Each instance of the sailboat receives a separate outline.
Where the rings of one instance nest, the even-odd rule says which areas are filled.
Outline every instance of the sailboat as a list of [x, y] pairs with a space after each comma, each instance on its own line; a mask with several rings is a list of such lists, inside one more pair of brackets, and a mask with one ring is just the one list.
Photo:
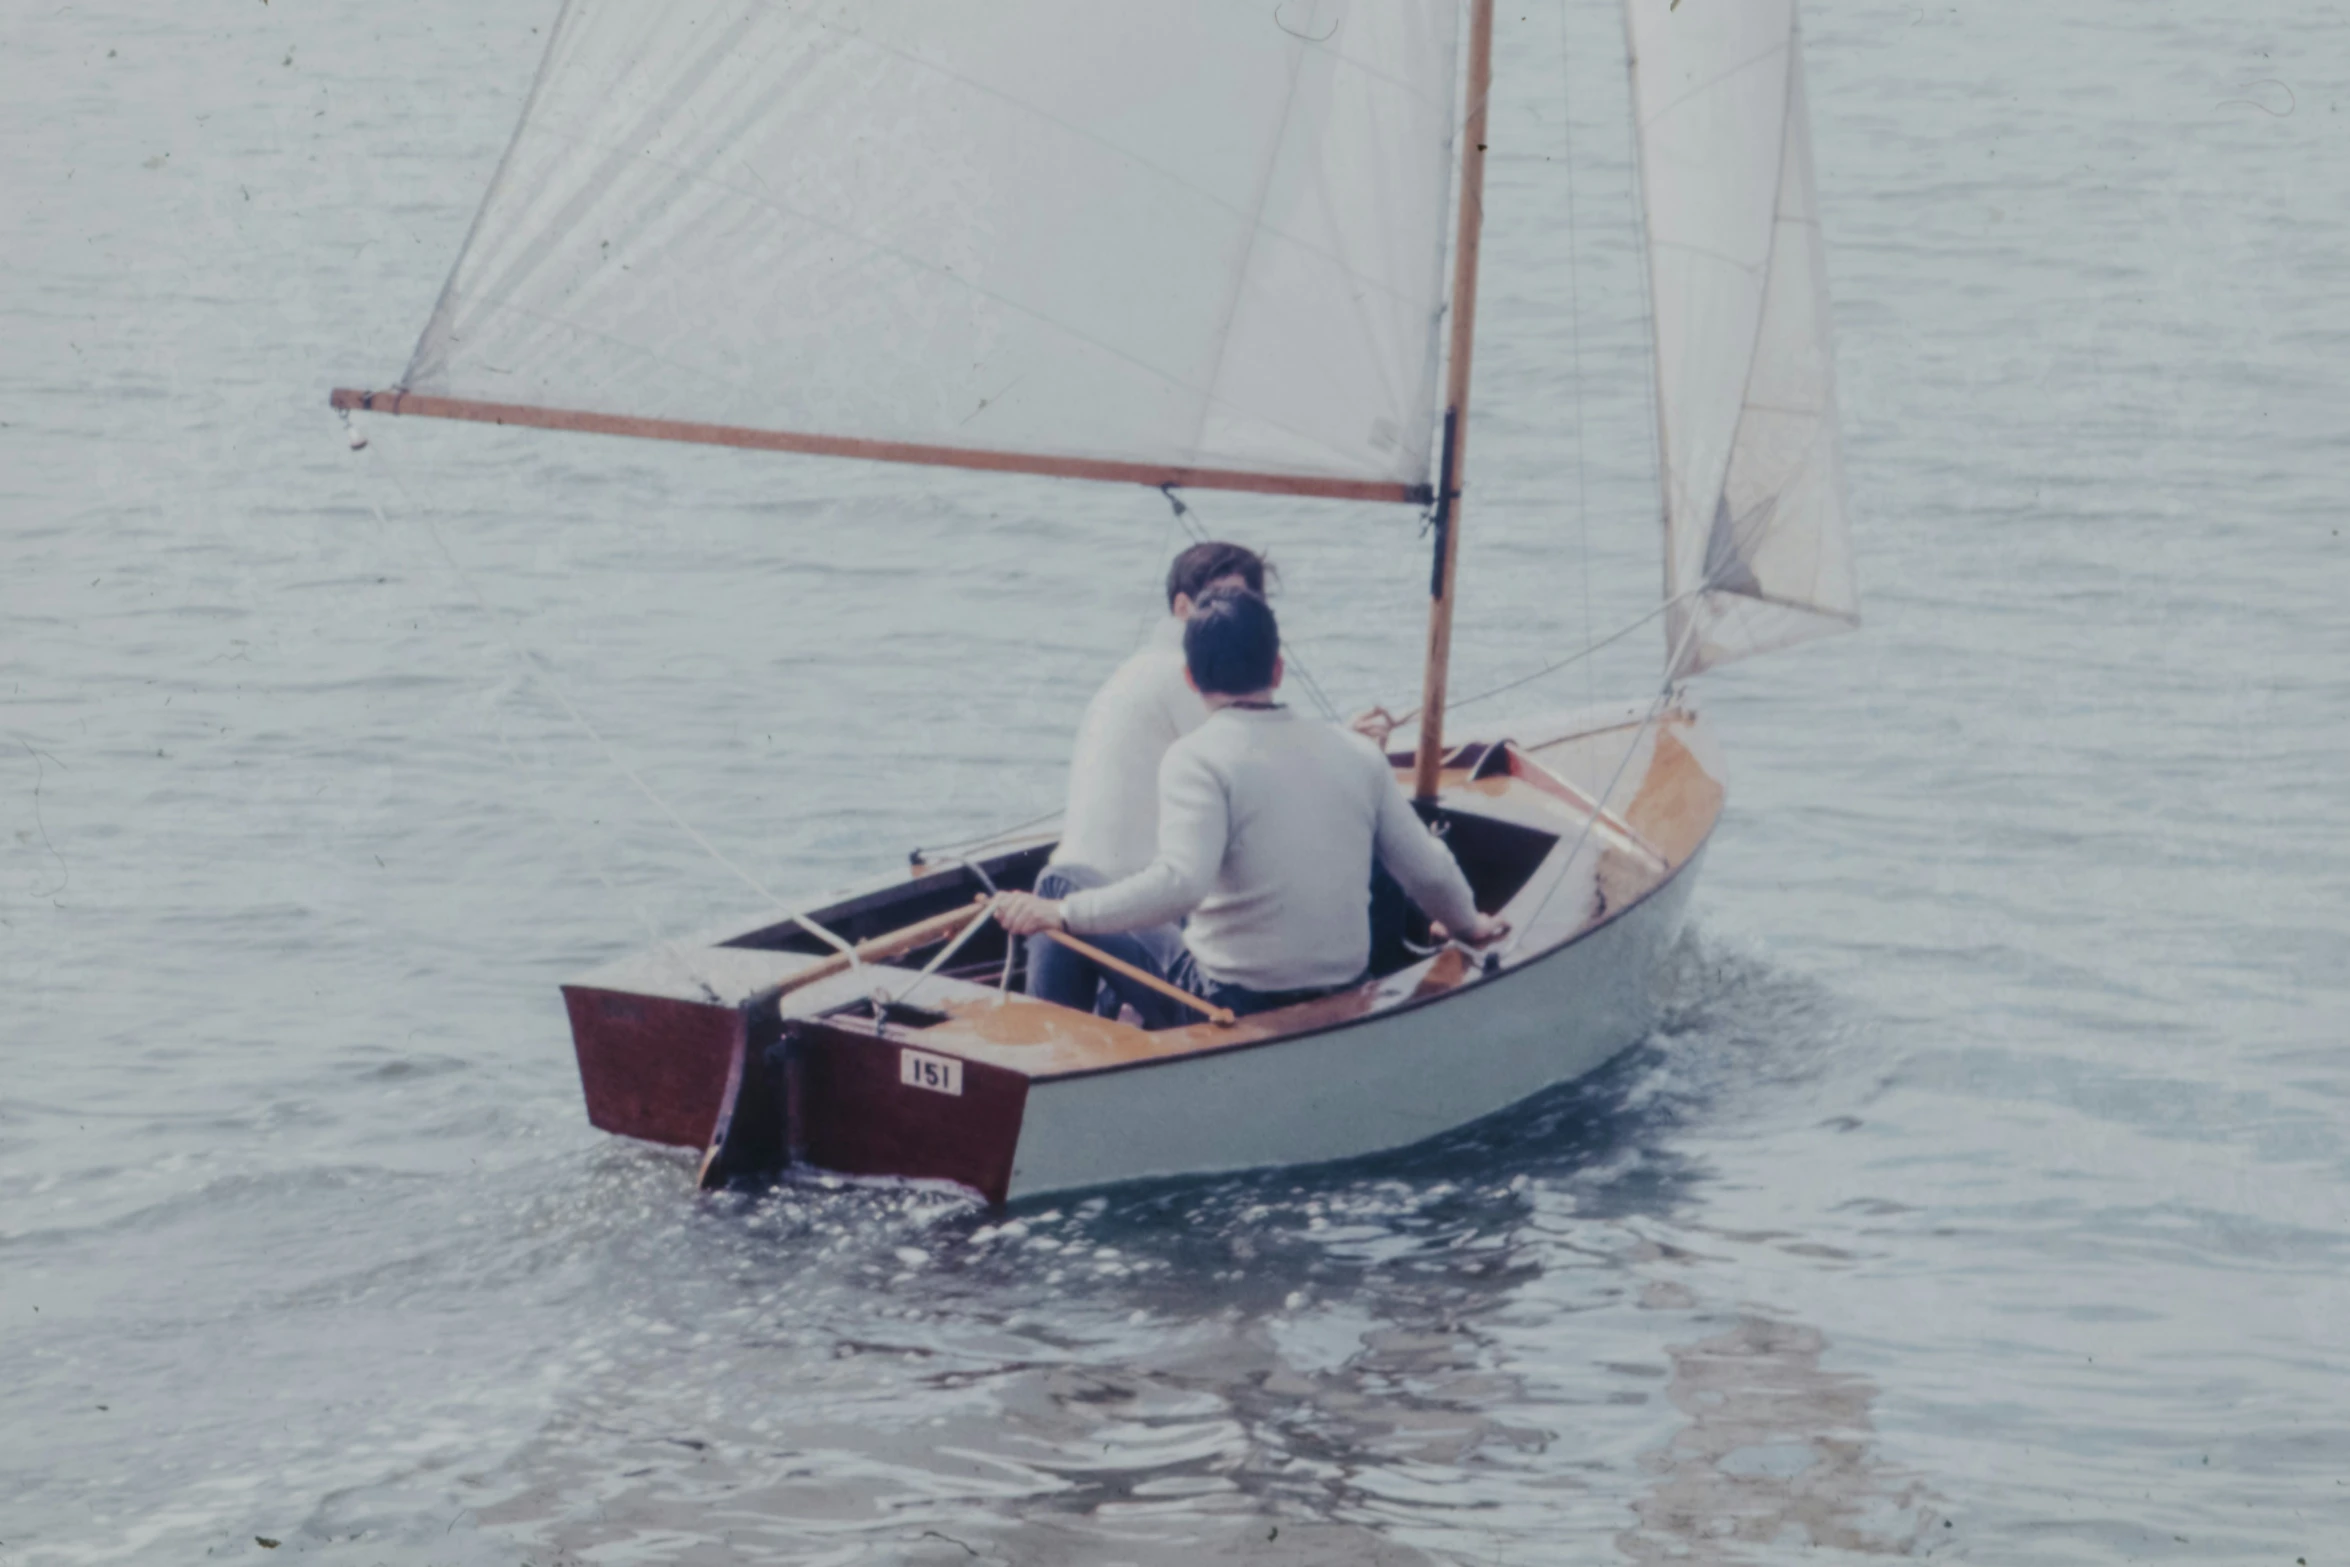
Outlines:
[[1025, 997], [1021, 948], [985, 915], [990, 893], [1030, 887], [1054, 847], [1050, 827], [926, 855], [857, 889], [603, 965], [563, 987], [590, 1121], [612, 1133], [700, 1150], [704, 1186], [789, 1168], [956, 1183], [994, 1202], [1137, 1179], [1335, 1160], [1413, 1144], [1601, 1066], [1652, 1027], [1654, 986], [1725, 800], [1720, 753], [1683, 684], [1709, 667], [1856, 624], [1809, 132], [1794, 0], [1627, 0], [1625, 14], [1653, 333], [1662, 491], [1665, 668], [1654, 693], [1598, 710], [1446, 728], [1448, 657], [1464, 521], [1494, 22], [1492, 0], [1009, 0], [982, 8], [883, 0], [567, 0], [513, 140], [403, 378], [389, 390], [335, 390], [335, 408], [899, 463], [1425, 508], [1435, 544], [1417, 741], [1389, 758], [1509, 938], [1475, 952], [1419, 924], [1353, 988], [1261, 1015], [1155, 1030]]

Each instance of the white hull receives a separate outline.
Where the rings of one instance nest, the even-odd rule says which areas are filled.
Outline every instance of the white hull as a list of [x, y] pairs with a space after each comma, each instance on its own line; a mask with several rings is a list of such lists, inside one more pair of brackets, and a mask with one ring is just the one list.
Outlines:
[[1037, 1082], [1031, 1087], [1010, 1182], [1011, 1198], [1146, 1178], [1338, 1160], [1405, 1147], [1491, 1114], [1551, 1086], [1587, 1075], [1644, 1037], [1653, 1025], [1656, 970], [1678, 934], [1698, 866], [1694, 859], [1634, 908], [1534, 962], [1426, 1003], [1315, 1033], [1205, 1054]]

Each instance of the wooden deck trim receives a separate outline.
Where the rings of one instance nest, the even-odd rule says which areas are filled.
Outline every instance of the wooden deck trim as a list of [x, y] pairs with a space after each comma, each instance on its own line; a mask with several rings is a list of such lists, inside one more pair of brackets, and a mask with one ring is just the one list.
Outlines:
[[415, 394], [396, 389], [382, 392], [337, 387], [330, 394], [330, 406], [342, 411], [426, 417], [885, 462], [1183, 488], [1237, 491], [1301, 497], [1425, 505], [1432, 487], [1381, 480], [1361, 480], [988, 450], [835, 436]]
[[[1684, 744], [1681, 761], [1711, 783], [1701, 829], [1677, 862], [1640, 836], [1633, 835], [1642, 847], [1658, 854], [1662, 873], [1634, 897], [1548, 947], [1490, 974], [1464, 973], [1457, 984], [1421, 992], [1376, 1009], [1360, 1005], [1361, 992], [1392, 980], [1367, 981], [1362, 986], [1298, 1005], [1302, 1010], [1350, 1004], [1361, 1008], [1346, 1015], [1294, 1028], [1256, 1032], [1253, 1026], [1279, 1012], [1238, 1019], [1236, 1032], [1203, 1024], [1159, 1032], [1151, 1037], [1171, 1040], [1182, 1035], [1202, 1042], [1186, 1048], [1169, 1048], [1126, 1060], [1028, 1074], [1032, 1083], [1058, 1083], [1116, 1072], [1132, 1071], [1274, 1045], [1337, 1032], [1408, 1013], [1448, 998], [1455, 990], [1479, 983], [1498, 983], [1535, 968], [1620, 921], [1674, 885], [1701, 858], [1720, 820], [1727, 793]], [[949, 1024], [934, 1047], [947, 1054], [958, 1053]], [[1652, 781], [1646, 778], [1626, 812], [1637, 807]], [[1526, 779], [1515, 780], [1553, 799], [1559, 798]]]
[[1671, 858], [1648, 840], [1618, 814], [1511, 742], [1509, 746], [1510, 775], [1564, 802], [1577, 811], [1593, 819], [1615, 839], [1653, 862], [1656, 867], [1670, 867]]

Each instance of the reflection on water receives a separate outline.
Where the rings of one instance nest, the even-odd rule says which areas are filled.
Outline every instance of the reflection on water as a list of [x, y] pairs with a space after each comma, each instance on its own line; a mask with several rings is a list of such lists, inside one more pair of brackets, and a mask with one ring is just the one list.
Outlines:
[[[691, 1198], [685, 1160], [645, 1150], [608, 1153], [594, 1202], [549, 1196], [530, 1225], [570, 1225], [576, 1245], [610, 1252], [600, 1319], [563, 1351], [562, 1396], [518, 1451], [464, 1479], [463, 1529], [478, 1542], [536, 1542], [556, 1559], [856, 1562], [1190, 1562], [1219, 1557], [1282, 1563], [1543, 1560], [1565, 1535], [1644, 1549], [1674, 1525], [1643, 1501], [1634, 1532], [1607, 1476], [1739, 1458], [1732, 1447], [1838, 1441], [1835, 1477], [1790, 1477], [1786, 1518], [1818, 1521], [1822, 1543], [1860, 1537], [1874, 1515], [1856, 1381], [1820, 1372], [1818, 1335], [1780, 1356], [1812, 1405], [1741, 1417], [1758, 1435], [1700, 1459], [1671, 1423], [1736, 1381], [1695, 1351], [1656, 1360], [1651, 1316], [1710, 1321], [1683, 1282], [1689, 1251], [1660, 1241], [1706, 1178], [1694, 1162], [1660, 1151], [1673, 1127], [1800, 1069], [1747, 1052], [1714, 1023], [1797, 1031], [1823, 1000], [1814, 990], [1690, 939], [1670, 966], [1669, 1029], [1601, 1075], [1409, 1154], [1324, 1170], [1160, 1183], [1000, 1212], [942, 1190], [798, 1178], [760, 1192]], [[301, 1531], [322, 1548], [344, 1540], [403, 1506], [390, 1495], [346, 1500]], [[1698, 1494], [1671, 1478], [1650, 1493], [1665, 1510]]]
[[1665, 1447], [1642, 1458], [1658, 1478], [1633, 1504], [1641, 1523], [1618, 1541], [1632, 1560], [1731, 1563], [1754, 1560], [1742, 1547], [1765, 1546], [1824, 1548], [1870, 1554], [1907, 1554], [1939, 1521], [1922, 1502], [1923, 1484], [1888, 1470], [1874, 1454], [1869, 1415], [1876, 1390], [1863, 1377], [1821, 1369], [1824, 1338], [1815, 1327], [1741, 1313], [1728, 1330], [1694, 1343], [1669, 1346], [1672, 1374], [1665, 1395], [1690, 1421]]

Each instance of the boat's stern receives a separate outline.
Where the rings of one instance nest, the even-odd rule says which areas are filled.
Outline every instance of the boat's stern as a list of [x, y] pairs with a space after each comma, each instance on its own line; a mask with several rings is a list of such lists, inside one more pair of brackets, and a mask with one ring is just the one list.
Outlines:
[[609, 963], [562, 987], [589, 1119], [600, 1129], [657, 1143], [699, 1149], [707, 1146], [726, 1096], [729, 1077], [742, 1050], [774, 1039], [780, 1025], [773, 1004], [752, 1005], [813, 960], [805, 955], [677, 942]]
[[859, 1019], [793, 1021], [782, 1049], [790, 1146], [794, 1163], [849, 1176], [883, 1176], [952, 1182], [999, 1204], [1007, 1197], [1028, 1094], [1029, 1077], [1024, 1071], [923, 1047], [919, 1031]]

